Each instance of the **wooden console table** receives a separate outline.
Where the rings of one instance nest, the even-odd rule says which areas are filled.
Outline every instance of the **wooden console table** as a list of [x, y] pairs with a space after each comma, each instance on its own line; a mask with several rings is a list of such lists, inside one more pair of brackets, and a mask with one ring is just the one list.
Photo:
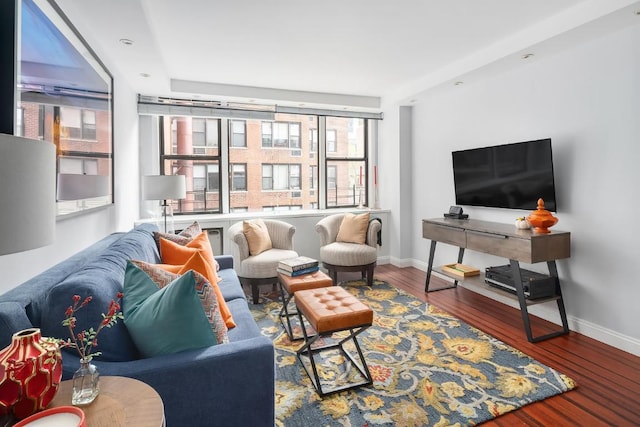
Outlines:
[[[555, 260], [570, 258], [570, 232], [552, 231], [548, 234], [539, 234], [529, 230], [521, 230], [512, 225], [471, 219], [463, 220], [445, 218], [423, 219], [423, 238], [431, 240], [425, 288], [425, 292], [430, 292], [429, 284], [433, 267], [433, 262], [437, 241], [459, 247], [457, 263], [462, 263], [464, 251], [468, 249], [509, 259], [512, 274], [526, 334], [529, 342], [536, 342], [568, 333], [569, 329]], [[527, 300], [523, 288], [519, 262], [532, 263], [546, 262], [551, 276], [556, 278], [556, 294], [553, 298], [541, 300]], [[533, 338], [527, 305], [549, 301], [556, 300], [562, 324], [562, 330]], [[437, 291], [456, 287], [460, 278], [443, 273], [454, 280], [452, 286], [431, 290]]]

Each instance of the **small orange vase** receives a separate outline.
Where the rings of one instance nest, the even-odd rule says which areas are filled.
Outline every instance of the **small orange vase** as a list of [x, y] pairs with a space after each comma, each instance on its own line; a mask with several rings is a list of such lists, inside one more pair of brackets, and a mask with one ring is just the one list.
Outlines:
[[549, 227], [551, 227], [558, 222], [558, 218], [553, 216], [551, 213], [544, 208], [544, 202], [542, 198], [539, 198], [537, 204], [537, 210], [532, 212], [527, 218], [527, 221], [534, 227], [534, 231], [538, 233], [550, 233]]

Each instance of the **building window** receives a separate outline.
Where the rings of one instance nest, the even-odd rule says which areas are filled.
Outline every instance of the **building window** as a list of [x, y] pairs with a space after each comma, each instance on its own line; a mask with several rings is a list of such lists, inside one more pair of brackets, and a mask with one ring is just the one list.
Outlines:
[[95, 111], [89, 110], [81, 110], [76, 108], [60, 107], [61, 136], [70, 139], [77, 139], [94, 141], [97, 139], [96, 128], [96, 115]]
[[300, 185], [300, 164], [262, 164], [262, 190], [297, 190], [301, 188]]
[[309, 144], [310, 142], [309, 148], [309, 152], [313, 153], [317, 152], [318, 142], [318, 130], [316, 129], [309, 129]]
[[278, 122], [262, 122], [261, 128], [262, 130], [262, 147], [286, 148], [295, 149], [300, 149], [301, 145], [300, 130], [302, 125], [298, 122]]
[[327, 153], [337, 152], [337, 134], [336, 130], [332, 129], [327, 129], [326, 134], [326, 149]]
[[328, 166], [327, 169], [327, 189], [331, 190], [335, 190], [337, 186], [336, 170], [336, 166]]
[[317, 170], [318, 170], [317, 166], [313, 165], [309, 167], [309, 188], [312, 189], [316, 189], [317, 181], [318, 181]]
[[262, 122], [261, 126], [262, 134], [262, 147], [272, 147], [272, 122]]
[[231, 147], [247, 147], [246, 132], [246, 121], [233, 120], [231, 123]]
[[247, 183], [246, 164], [231, 164], [231, 177], [232, 175], [231, 184], [231, 191], [247, 191]]
[[194, 147], [213, 147], [218, 148], [219, 144], [219, 135], [220, 133], [218, 128], [219, 124], [219, 119], [204, 119], [194, 118], [192, 121], [192, 139]]

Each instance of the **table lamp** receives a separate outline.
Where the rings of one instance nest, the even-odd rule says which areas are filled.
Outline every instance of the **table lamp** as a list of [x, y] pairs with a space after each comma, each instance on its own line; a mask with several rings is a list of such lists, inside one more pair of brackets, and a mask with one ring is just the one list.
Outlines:
[[57, 177], [57, 201], [63, 201], [78, 200], [106, 196], [109, 194], [109, 176], [105, 175], [68, 174], [60, 173]]
[[4, 255], [33, 249], [53, 243], [55, 234], [56, 202], [56, 151], [53, 143], [4, 134], [0, 134], [0, 200], [2, 204], [0, 211], [0, 255]]
[[172, 207], [166, 203], [168, 199], [175, 200], [186, 198], [186, 180], [184, 175], [154, 175], [152, 176], [143, 176], [143, 200], [163, 200], [163, 205], [162, 203], [164, 222], [164, 232], [167, 232], [167, 215], [173, 216]]

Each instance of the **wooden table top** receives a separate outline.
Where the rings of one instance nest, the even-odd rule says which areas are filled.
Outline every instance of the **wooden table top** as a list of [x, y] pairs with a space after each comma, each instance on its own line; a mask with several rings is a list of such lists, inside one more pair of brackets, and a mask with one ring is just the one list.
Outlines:
[[[146, 427], [164, 427], [164, 408], [162, 400], [156, 391], [144, 382], [130, 378], [115, 376], [100, 376], [100, 391], [98, 396], [90, 405], [81, 407], [85, 414], [87, 427], [123, 427], [127, 426]], [[72, 380], [68, 380], [61, 383], [58, 392], [48, 408], [71, 405]]]

